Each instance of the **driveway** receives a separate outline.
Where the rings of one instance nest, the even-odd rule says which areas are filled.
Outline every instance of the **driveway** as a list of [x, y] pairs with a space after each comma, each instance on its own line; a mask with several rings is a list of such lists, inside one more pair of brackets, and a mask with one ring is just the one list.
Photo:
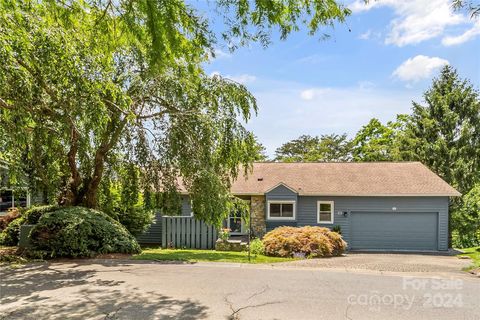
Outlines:
[[16, 269], [2, 266], [1, 275], [0, 319], [333, 319], [480, 319], [480, 280], [466, 273], [454, 272], [393, 272], [337, 270], [331, 268], [299, 267], [280, 265], [250, 265], [215, 263], [184, 264], [104, 260], [76, 261], [32, 264]]
[[427, 273], [441, 273], [450, 274], [463, 273], [461, 270], [471, 264], [471, 259], [460, 259], [454, 256], [444, 255], [424, 254], [390, 253], [359, 253], [351, 252], [342, 257], [322, 259], [306, 259], [284, 264], [282, 265], [293, 267], [304, 267], [319, 268], [342, 269], [348, 271], [358, 271], [362, 270], [367, 271], [394, 272]]

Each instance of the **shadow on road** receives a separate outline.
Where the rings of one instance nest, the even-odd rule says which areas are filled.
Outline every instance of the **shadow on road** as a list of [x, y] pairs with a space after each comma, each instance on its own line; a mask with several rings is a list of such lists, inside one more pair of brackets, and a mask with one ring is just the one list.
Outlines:
[[[207, 307], [189, 299], [175, 299], [159, 292], [147, 292], [134, 287], [126, 287], [124, 281], [103, 280], [96, 277], [102, 272], [93, 269], [81, 270], [73, 263], [71, 267], [64, 269], [52, 268], [50, 263], [42, 263], [29, 265], [16, 269], [5, 267], [0, 268], [0, 319], [110, 319], [152, 319], [156, 318], [169, 319], [197, 319], [207, 317]], [[107, 266], [118, 266], [121, 273], [121, 263], [114, 263]]]

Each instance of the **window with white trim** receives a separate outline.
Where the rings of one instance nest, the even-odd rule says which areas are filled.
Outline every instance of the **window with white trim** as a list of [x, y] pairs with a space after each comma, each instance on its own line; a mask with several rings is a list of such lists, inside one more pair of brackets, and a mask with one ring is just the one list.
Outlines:
[[334, 202], [332, 201], [318, 201], [317, 204], [317, 221], [318, 223], [327, 224], [333, 224], [334, 220]]
[[267, 216], [269, 220], [294, 220], [295, 218], [295, 201], [268, 201], [268, 214]]

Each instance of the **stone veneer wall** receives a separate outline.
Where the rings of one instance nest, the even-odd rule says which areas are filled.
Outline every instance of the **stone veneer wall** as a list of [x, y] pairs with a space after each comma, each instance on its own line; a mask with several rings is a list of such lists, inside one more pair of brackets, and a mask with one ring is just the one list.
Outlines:
[[265, 208], [265, 196], [251, 196], [251, 227], [253, 235], [260, 238], [263, 237], [266, 232]]

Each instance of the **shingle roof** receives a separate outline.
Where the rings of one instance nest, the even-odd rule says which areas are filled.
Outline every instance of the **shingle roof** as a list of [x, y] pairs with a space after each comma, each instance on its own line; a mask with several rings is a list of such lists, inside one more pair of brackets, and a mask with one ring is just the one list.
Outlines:
[[254, 163], [252, 172], [246, 178], [241, 174], [233, 184], [231, 190], [232, 194], [264, 194], [279, 184], [283, 184], [301, 195], [358, 196], [460, 196], [461, 194], [425, 166], [419, 162], [375, 162], [351, 163]]

